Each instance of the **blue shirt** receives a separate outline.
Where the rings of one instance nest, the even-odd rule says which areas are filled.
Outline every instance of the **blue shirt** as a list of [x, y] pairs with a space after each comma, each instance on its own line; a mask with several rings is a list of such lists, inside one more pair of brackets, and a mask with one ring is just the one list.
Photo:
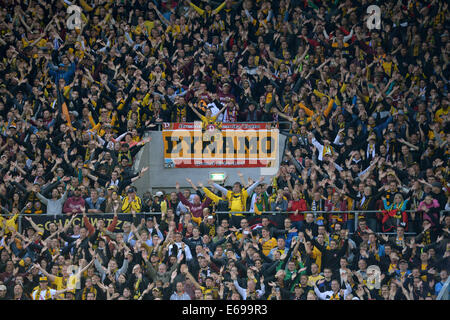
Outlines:
[[[443, 287], [445, 283], [446, 282], [441, 281], [437, 283], [436, 282], [435, 288], [435, 292], [436, 296], [438, 296]], [[450, 289], [450, 285], [448, 288], [447, 286], [447, 291], [449, 291]]]
[[85, 201], [88, 207], [88, 209], [95, 209], [100, 210], [101, 205], [102, 205], [105, 200], [105, 198], [99, 197], [98, 198], [96, 203], [94, 205], [91, 198], [89, 197], [88, 199], [87, 197]]

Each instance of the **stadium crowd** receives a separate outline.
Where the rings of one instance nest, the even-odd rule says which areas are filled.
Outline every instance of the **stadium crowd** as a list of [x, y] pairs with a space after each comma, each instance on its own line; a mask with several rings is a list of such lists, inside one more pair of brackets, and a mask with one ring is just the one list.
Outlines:
[[[0, 201], [3, 215], [0, 219], [0, 300], [159, 300], [222, 299], [273, 300], [435, 300], [448, 278], [450, 250], [449, 237], [449, 178], [449, 13], [447, 1], [382, 1], [381, 6], [381, 29], [367, 29], [366, 1], [315, 1], [289, 0], [271, 1], [79, 0], [0, 0]], [[217, 126], [221, 122], [290, 122], [289, 129], [280, 130], [289, 138], [277, 176], [262, 178], [243, 176], [231, 186], [187, 179], [193, 188], [174, 192], [140, 193], [132, 184], [149, 169], [133, 170], [135, 156], [150, 139], [144, 138], [146, 130], [157, 130], [163, 122], [190, 122], [201, 120], [205, 126]], [[33, 215], [66, 215], [70, 221], [64, 225], [50, 224], [47, 230], [33, 222]], [[69, 29], [67, 7], [75, 3], [81, 10], [81, 28]], [[93, 226], [87, 215], [101, 216], [105, 213], [115, 214], [110, 224], [99, 218]], [[133, 216], [119, 231], [116, 225], [121, 214]], [[20, 216], [31, 226], [20, 230], [17, 223]], [[143, 212], [162, 213], [141, 219]], [[274, 224], [272, 212], [283, 220]], [[82, 216], [82, 224], [71, 223]]]

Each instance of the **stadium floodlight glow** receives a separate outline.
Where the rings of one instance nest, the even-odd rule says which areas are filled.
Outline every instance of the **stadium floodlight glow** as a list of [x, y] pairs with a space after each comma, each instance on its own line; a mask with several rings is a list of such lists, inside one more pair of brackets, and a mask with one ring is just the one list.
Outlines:
[[210, 173], [209, 175], [210, 179], [217, 182], [221, 182], [225, 180], [226, 176], [225, 173]]

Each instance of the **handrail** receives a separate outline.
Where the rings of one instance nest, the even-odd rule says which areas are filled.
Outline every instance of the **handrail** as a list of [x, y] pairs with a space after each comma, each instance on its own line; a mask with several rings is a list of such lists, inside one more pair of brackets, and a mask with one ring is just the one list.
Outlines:
[[[369, 213], [379, 213], [384, 210], [380, 209], [381, 210], [342, 210], [328, 211], [324, 210], [312, 211], [310, 210], [299, 212], [303, 214], [312, 213]], [[39, 214], [26, 214], [24, 213], [19, 216], [43, 216], [48, 215], [63, 216], [67, 216], [64, 213], [60, 214], [49, 214], [45, 213]], [[254, 212], [248, 211], [237, 211], [233, 212], [227, 211], [215, 211], [215, 213], [221, 214], [238, 213], [242, 213], [255, 214]], [[294, 211], [264, 211], [261, 215], [269, 214], [290, 213], [294, 213]], [[99, 216], [107, 214], [114, 214], [114, 212], [106, 212], [104, 213], [86, 213], [87, 216]], [[154, 212], [139, 212], [136, 214], [161, 214], [161, 212]], [[405, 210], [406, 213], [416, 212], [419, 210]], [[440, 210], [441, 215], [446, 212], [450, 212], [450, 210]], [[11, 214], [0, 214], [0, 216], [14, 216]], [[119, 213], [117, 214], [132, 214], [130, 213]]]
[[[279, 215], [287, 216], [294, 212], [288, 211], [266, 211], [259, 214], [254, 213], [256, 212], [244, 211], [233, 212], [227, 211], [217, 211], [213, 213], [219, 216], [225, 215], [244, 214], [244, 217], [272, 216]], [[313, 213], [316, 220], [318, 214], [326, 214], [347, 213], [351, 213], [355, 215], [355, 230], [357, 229], [358, 217], [360, 213], [380, 213], [382, 210], [358, 210], [336, 211], [326, 211], [323, 210], [319, 211], [305, 211], [301, 212], [302, 214]], [[17, 221], [18, 225], [19, 232], [22, 232], [22, 218], [26, 216], [34, 217], [39, 216], [53, 216], [55, 219], [59, 217], [70, 217], [69, 215], [63, 214], [44, 214], [20, 214]], [[86, 213], [86, 216], [91, 217], [95, 217], [100, 218], [104, 215], [112, 215], [115, 213]], [[141, 212], [135, 214], [139, 215], [161, 215], [161, 212]], [[0, 214], [0, 217], [12, 217], [12, 214]], [[446, 212], [450, 212], [449, 210], [443, 210], [439, 212], [441, 217]], [[131, 213], [118, 213], [118, 216], [125, 215], [131, 215]], [[418, 210], [405, 210], [406, 213], [416, 212]], [[376, 232], [382, 234], [396, 234], [392, 233]], [[416, 234], [409, 232], [405, 232], [405, 234]], [[217, 225], [219, 223], [218, 218], [216, 221]]]

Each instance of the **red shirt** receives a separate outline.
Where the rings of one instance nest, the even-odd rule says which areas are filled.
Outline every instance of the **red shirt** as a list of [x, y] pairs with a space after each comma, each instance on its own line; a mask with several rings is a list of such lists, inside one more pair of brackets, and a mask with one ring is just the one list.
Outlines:
[[[291, 200], [288, 205], [288, 207], [289, 217], [291, 221], [303, 221], [304, 219], [304, 214], [299, 214], [302, 212], [307, 210], [307, 204], [305, 200], [303, 199], [299, 199], [301, 200]], [[294, 212], [298, 209], [299, 213], [297, 216]]]

